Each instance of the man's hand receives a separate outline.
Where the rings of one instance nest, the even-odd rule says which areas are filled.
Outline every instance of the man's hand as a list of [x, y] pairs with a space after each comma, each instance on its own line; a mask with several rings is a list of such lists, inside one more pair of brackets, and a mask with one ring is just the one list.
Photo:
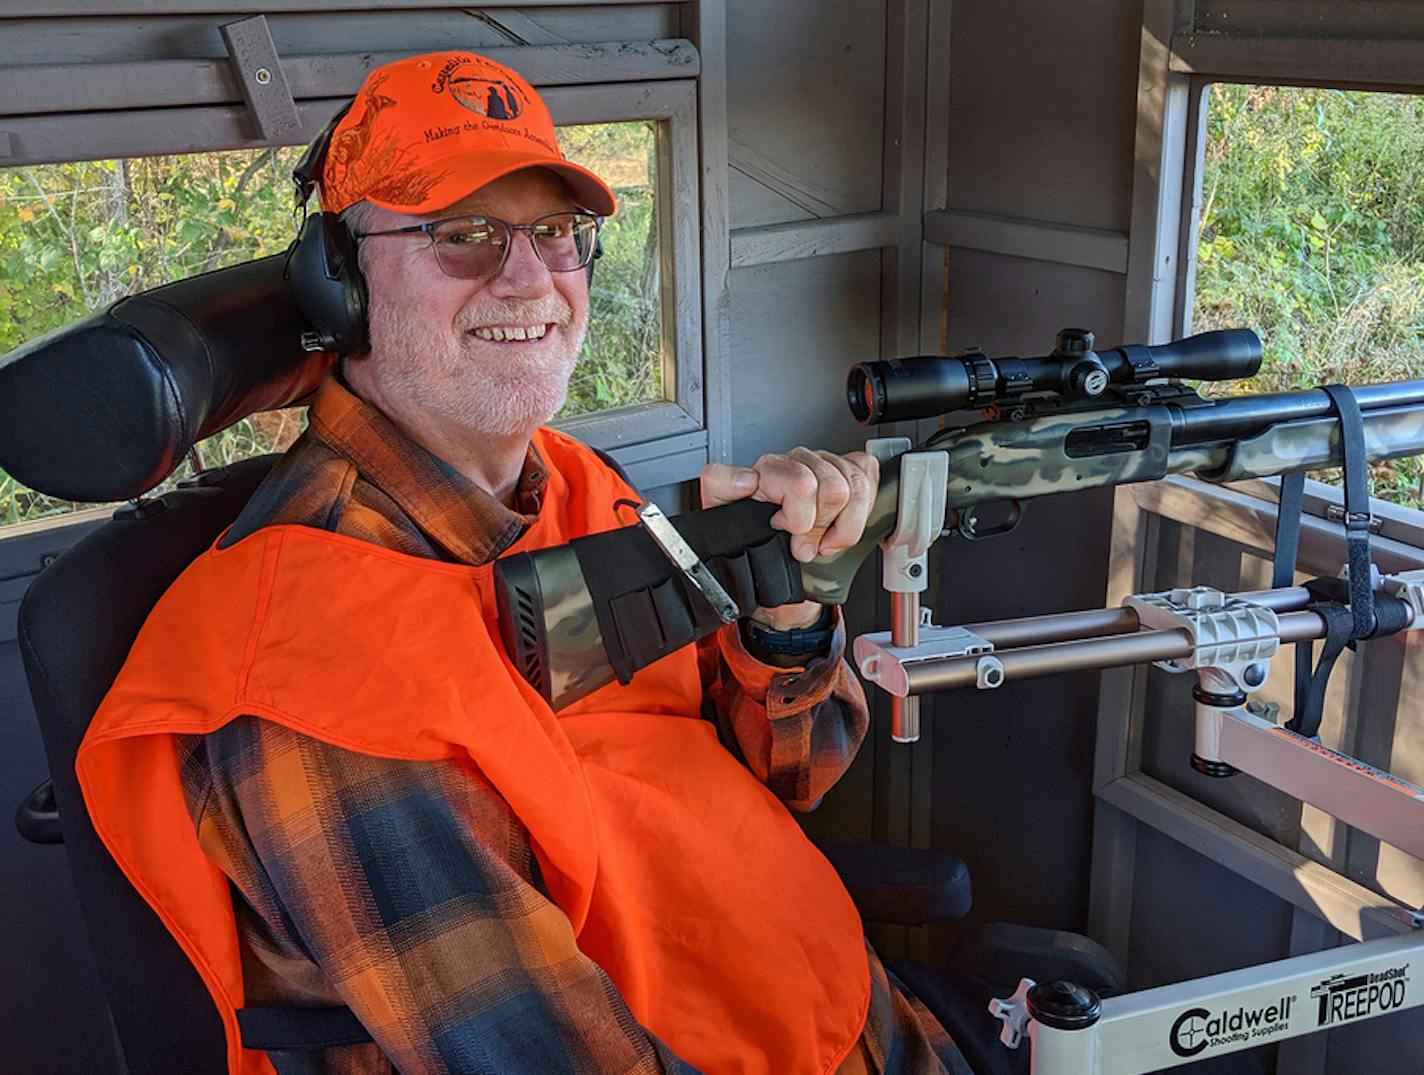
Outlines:
[[[794, 557], [802, 563], [852, 547], [860, 540], [875, 496], [879, 477], [879, 461], [863, 451], [842, 455], [799, 447], [786, 454], [764, 454], [751, 469], [711, 463], [700, 474], [702, 507], [713, 507], [749, 497], [781, 506], [771, 519], [773, 526], [791, 533], [790, 549]], [[821, 616], [822, 606], [812, 601], [769, 609], [757, 609], [752, 617], [778, 630], [808, 627]]]

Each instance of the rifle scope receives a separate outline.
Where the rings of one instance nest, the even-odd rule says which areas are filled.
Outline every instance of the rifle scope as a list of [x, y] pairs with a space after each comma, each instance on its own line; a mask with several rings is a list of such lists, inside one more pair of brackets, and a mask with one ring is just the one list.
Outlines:
[[1067, 399], [1089, 399], [1100, 395], [1111, 385], [1134, 385], [1161, 378], [1186, 378], [1215, 381], [1250, 377], [1258, 371], [1262, 356], [1260, 339], [1248, 329], [1215, 330], [1162, 345], [1124, 345], [1113, 350], [1095, 351], [1093, 333], [1072, 327], [1059, 332], [1054, 353], [1039, 358], [991, 358], [976, 350], [957, 357], [927, 356], [859, 363], [850, 370], [846, 391], [850, 409], [857, 422], [866, 425], [936, 416], [955, 410], [985, 407], [1037, 393], [1051, 393]]

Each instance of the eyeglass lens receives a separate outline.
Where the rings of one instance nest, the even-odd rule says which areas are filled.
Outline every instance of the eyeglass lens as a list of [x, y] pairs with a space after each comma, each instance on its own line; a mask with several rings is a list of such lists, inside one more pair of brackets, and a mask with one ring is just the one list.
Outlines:
[[[441, 222], [430, 231], [437, 260], [442, 271], [448, 275], [461, 278], [476, 278], [498, 272], [505, 259], [512, 233], [511, 225], [493, 218], [470, 218]], [[537, 255], [550, 271], [560, 272], [576, 270], [587, 265], [592, 255], [597, 231], [597, 219], [589, 214], [569, 212], [546, 215], [517, 230], [529, 232]]]

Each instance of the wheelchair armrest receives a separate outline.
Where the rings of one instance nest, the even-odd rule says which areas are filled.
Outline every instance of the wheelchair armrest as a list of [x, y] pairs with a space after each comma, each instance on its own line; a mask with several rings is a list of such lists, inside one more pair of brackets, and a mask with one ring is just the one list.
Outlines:
[[1063, 980], [1091, 987], [1102, 996], [1115, 995], [1126, 991], [1126, 972], [1116, 958], [1100, 944], [1083, 935], [1045, 928], [1006, 923], [993, 923], [980, 927], [963, 937], [950, 952], [946, 965], [952, 971], [991, 982], [1012, 983], [1024, 976], [1043, 982]]
[[971, 906], [971, 888], [968, 870], [962, 859], [950, 852], [869, 844], [823, 844], [819, 848], [837, 871], [865, 920], [898, 925], [923, 925], [962, 918]]

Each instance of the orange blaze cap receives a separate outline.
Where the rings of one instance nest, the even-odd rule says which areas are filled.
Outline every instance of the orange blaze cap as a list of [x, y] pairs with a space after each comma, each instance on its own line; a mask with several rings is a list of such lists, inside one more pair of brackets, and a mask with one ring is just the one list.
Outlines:
[[320, 183], [322, 210], [337, 214], [361, 199], [391, 210], [414, 215], [443, 210], [493, 180], [527, 167], [547, 167], [567, 182], [580, 206], [602, 216], [612, 216], [617, 204], [610, 187], [590, 171], [564, 158], [547, 108], [530, 84], [513, 70], [470, 52], [440, 52], [410, 57], [378, 67], [369, 74], [350, 109], [333, 132]]

